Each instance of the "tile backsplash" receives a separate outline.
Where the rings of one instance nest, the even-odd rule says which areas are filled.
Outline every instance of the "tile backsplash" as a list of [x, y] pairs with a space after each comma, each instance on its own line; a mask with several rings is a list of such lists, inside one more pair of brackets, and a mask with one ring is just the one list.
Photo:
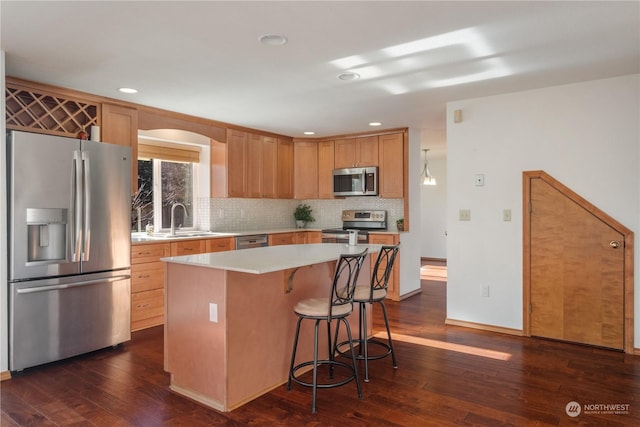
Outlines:
[[259, 199], [225, 198], [202, 198], [198, 200], [198, 228], [203, 230], [222, 231], [230, 231], [269, 230], [295, 227], [293, 212], [298, 204], [305, 203], [311, 206], [316, 221], [306, 226], [310, 228], [329, 228], [341, 226], [341, 211], [351, 209], [387, 210], [388, 230], [395, 231], [395, 221], [403, 216], [404, 204], [402, 199], [385, 199], [377, 197], [348, 197], [343, 199], [321, 200]]

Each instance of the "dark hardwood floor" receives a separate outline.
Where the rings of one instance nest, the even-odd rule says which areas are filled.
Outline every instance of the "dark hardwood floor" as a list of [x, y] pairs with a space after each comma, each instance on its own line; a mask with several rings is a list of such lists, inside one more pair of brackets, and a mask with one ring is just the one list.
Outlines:
[[[423, 281], [421, 294], [400, 302], [387, 302], [399, 367], [394, 371], [388, 358], [370, 363], [370, 383], [363, 383], [363, 400], [358, 400], [354, 383], [332, 390], [318, 390], [317, 415], [310, 412], [311, 391], [295, 384], [289, 392], [284, 385], [230, 413], [220, 413], [169, 392], [169, 375], [163, 371], [163, 334], [162, 326], [134, 333], [131, 341], [122, 346], [27, 370], [1, 383], [1, 426], [246, 426], [364, 426], [426, 426], [430, 425], [521, 426], [565, 425], [640, 426], [640, 357], [607, 350], [537, 339], [512, 336], [444, 325], [446, 282]], [[581, 412], [576, 418], [567, 415], [566, 407], [572, 400], [580, 404]], [[374, 316], [378, 321], [380, 313], [375, 310]]]

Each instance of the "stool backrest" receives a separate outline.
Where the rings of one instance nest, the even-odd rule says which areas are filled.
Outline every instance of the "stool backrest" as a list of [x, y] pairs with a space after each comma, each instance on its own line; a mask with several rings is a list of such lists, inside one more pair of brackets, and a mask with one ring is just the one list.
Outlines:
[[333, 307], [353, 303], [353, 299], [355, 288], [360, 271], [365, 258], [368, 252], [368, 247], [361, 252], [356, 254], [342, 254], [337, 262], [332, 285], [331, 306], [329, 315], [330, 319], [333, 311]]
[[390, 275], [399, 249], [400, 243], [392, 246], [388, 245], [382, 246], [375, 263], [371, 279], [371, 293], [370, 298], [373, 298], [373, 292], [377, 290], [387, 290]]

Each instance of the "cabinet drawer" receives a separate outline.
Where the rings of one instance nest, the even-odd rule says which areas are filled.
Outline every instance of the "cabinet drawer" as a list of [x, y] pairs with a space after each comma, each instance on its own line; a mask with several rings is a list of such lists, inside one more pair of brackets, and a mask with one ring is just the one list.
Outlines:
[[205, 240], [184, 240], [186, 241], [172, 242], [171, 245], [171, 256], [191, 255], [196, 254], [203, 253], [206, 251], [206, 247]]
[[136, 264], [150, 262], [159, 261], [161, 258], [170, 256], [170, 247], [168, 243], [160, 243], [156, 244], [147, 244], [133, 245], [131, 253], [132, 264]]
[[212, 252], [216, 252], [234, 250], [235, 248], [235, 238], [217, 238], [213, 239], [206, 240], [206, 253]]
[[164, 289], [159, 289], [148, 291], [132, 294], [131, 301], [131, 314], [132, 330], [135, 323], [145, 319], [161, 317], [164, 315]]
[[278, 234], [273, 234], [269, 235], [269, 246], [286, 245], [288, 245], [293, 244], [294, 234], [292, 233], [276, 233]]
[[164, 282], [164, 262], [149, 262], [151, 263], [137, 264], [132, 265], [131, 272], [131, 292], [133, 293], [163, 288]]

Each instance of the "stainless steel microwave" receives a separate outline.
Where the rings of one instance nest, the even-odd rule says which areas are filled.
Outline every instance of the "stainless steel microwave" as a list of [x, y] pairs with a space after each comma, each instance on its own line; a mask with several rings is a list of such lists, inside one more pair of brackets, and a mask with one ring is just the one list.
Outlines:
[[333, 172], [333, 192], [334, 196], [361, 196], [378, 195], [378, 167], [360, 167], [354, 168], [335, 169]]

